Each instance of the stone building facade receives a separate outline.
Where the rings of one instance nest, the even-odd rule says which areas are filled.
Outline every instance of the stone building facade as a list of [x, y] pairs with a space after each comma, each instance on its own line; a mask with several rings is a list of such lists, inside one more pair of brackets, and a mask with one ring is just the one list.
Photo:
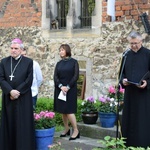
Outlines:
[[[140, 19], [138, 10], [137, 9], [137, 5], [141, 13], [145, 12], [149, 15], [150, 7], [150, 0], [135, 0], [136, 7], [132, 0], [116, 0], [115, 8], [116, 12], [116, 21], [112, 22], [110, 21], [110, 17], [106, 14], [107, 8], [107, 0], [95, 0], [95, 12], [92, 18], [92, 25], [90, 29], [73, 29], [73, 24], [72, 15], [69, 14], [67, 17], [67, 28], [63, 30], [51, 30], [51, 17], [46, 17], [47, 9], [47, 0], [0, 0], [0, 7], [1, 8], [0, 15], [0, 60], [4, 57], [9, 55], [9, 50], [10, 42], [13, 38], [18, 37], [22, 39], [25, 45], [28, 49], [28, 55], [32, 58], [38, 61], [41, 67], [43, 74], [44, 80], [40, 90], [39, 96], [46, 97], [53, 97], [54, 84], [53, 81], [53, 75], [56, 62], [60, 60], [58, 53], [59, 46], [63, 43], [67, 43], [71, 46], [72, 52], [72, 56], [78, 60], [80, 65], [80, 72], [84, 72], [86, 77], [86, 81], [85, 96], [93, 95], [96, 98], [102, 94], [106, 93], [106, 88], [110, 85], [117, 85], [117, 78], [121, 60], [122, 52], [126, 50], [128, 46], [126, 38], [129, 33], [133, 30], [136, 30], [142, 33], [144, 40], [143, 45], [150, 48], [149, 38], [150, 40], [149, 34], [146, 33], [143, 24]], [[70, 4], [69, 5], [71, 8], [76, 0], [69, 0]], [[50, 0], [49, 2], [50, 6], [56, 6], [52, 3], [56, 0]], [[77, 7], [80, 4], [76, 3]]]

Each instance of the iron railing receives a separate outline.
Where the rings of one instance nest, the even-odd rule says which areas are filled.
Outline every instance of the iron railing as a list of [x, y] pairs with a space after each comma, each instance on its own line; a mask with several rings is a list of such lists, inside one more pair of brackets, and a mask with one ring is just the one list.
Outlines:
[[63, 29], [66, 28], [66, 17], [68, 12], [69, 4], [69, 0], [57, 0], [57, 13], [58, 17], [57, 15], [58, 25], [59, 29]]
[[81, 16], [79, 17], [81, 21], [81, 28], [90, 28], [92, 23], [91, 22], [92, 13], [95, 7], [95, 0], [81, 0]]

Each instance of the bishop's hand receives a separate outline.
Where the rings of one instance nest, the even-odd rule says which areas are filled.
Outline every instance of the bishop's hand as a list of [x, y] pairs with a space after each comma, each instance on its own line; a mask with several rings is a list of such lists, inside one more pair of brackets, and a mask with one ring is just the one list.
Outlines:
[[16, 99], [20, 96], [20, 92], [16, 90], [11, 90], [10, 93], [10, 99], [12, 100]]

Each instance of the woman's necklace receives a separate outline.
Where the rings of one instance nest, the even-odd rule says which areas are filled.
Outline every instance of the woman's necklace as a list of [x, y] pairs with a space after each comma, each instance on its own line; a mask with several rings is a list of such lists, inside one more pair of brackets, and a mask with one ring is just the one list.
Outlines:
[[15, 66], [13, 70], [12, 69], [12, 56], [11, 59], [11, 75], [8, 77], [10, 77], [10, 81], [12, 81], [12, 80], [14, 76], [15, 75], [13, 75], [16, 69], [22, 58], [22, 55], [21, 57]]

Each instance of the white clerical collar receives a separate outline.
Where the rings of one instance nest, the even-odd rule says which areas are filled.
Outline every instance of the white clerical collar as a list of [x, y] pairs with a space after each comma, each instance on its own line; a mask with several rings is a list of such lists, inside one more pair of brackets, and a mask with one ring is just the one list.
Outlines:
[[21, 56], [20, 54], [18, 57], [17, 57], [13, 59], [18, 60]]

